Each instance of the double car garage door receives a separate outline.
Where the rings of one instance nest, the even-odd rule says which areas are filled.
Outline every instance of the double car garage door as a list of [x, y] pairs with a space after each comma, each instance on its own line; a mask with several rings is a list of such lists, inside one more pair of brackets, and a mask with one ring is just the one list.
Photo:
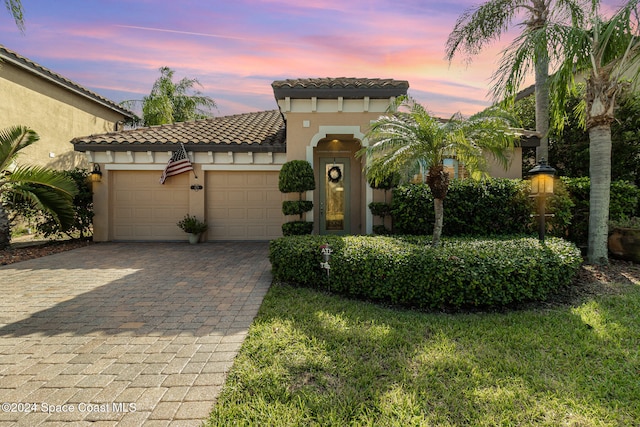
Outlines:
[[[210, 227], [208, 233], [208, 240], [268, 240], [281, 236], [281, 225], [285, 219], [281, 211], [283, 196], [278, 189], [278, 171], [207, 171], [204, 179], [206, 219]], [[189, 175], [183, 174], [171, 177], [162, 186], [158, 183], [160, 171], [112, 171], [111, 217], [112, 239], [123, 241], [186, 240], [185, 234], [175, 225], [189, 210], [189, 197], [199, 196], [189, 189]]]

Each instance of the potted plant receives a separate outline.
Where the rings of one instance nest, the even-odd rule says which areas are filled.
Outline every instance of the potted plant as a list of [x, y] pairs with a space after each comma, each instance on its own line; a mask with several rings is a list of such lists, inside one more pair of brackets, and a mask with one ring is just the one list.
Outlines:
[[184, 218], [177, 222], [177, 226], [185, 232], [190, 234], [189, 238], [189, 242], [193, 244], [197, 243], [200, 239], [200, 235], [208, 229], [208, 226], [205, 222], [198, 220], [195, 216], [191, 216], [187, 214]]
[[624, 217], [619, 220], [609, 222], [609, 232], [608, 245], [609, 251], [613, 257], [635, 262], [640, 264], [640, 217]]

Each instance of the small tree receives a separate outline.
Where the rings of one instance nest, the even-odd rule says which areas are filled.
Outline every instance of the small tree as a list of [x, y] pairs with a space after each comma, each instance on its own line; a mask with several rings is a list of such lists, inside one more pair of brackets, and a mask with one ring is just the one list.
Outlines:
[[293, 193], [297, 192], [299, 195], [298, 200], [289, 200], [283, 202], [282, 208], [284, 215], [299, 215], [298, 221], [291, 221], [283, 224], [282, 229], [284, 235], [293, 235], [310, 234], [313, 228], [313, 222], [308, 222], [303, 220], [303, 214], [313, 209], [313, 201], [303, 200], [303, 192], [315, 190], [315, 178], [313, 170], [309, 162], [301, 160], [292, 160], [283, 165], [279, 175], [279, 190], [284, 193]]

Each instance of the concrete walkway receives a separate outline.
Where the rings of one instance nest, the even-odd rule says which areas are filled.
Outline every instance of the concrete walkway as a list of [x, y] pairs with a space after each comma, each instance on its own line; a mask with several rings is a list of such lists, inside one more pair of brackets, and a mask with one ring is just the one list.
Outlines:
[[271, 282], [267, 243], [209, 243], [194, 245], [179, 243], [101, 243], [37, 259], [0, 267], [0, 404], [0, 426], [19, 425], [196, 426], [207, 418], [251, 323]]

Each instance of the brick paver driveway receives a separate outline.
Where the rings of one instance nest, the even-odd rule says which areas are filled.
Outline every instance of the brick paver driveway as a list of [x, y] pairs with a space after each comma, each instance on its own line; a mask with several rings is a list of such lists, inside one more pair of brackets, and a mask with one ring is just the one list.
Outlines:
[[240, 346], [270, 284], [271, 278], [267, 243], [210, 243], [195, 245], [176, 243], [102, 243], [0, 268], [0, 404], [0, 425], [113, 425], [124, 426], [199, 425], [208, 415]]

